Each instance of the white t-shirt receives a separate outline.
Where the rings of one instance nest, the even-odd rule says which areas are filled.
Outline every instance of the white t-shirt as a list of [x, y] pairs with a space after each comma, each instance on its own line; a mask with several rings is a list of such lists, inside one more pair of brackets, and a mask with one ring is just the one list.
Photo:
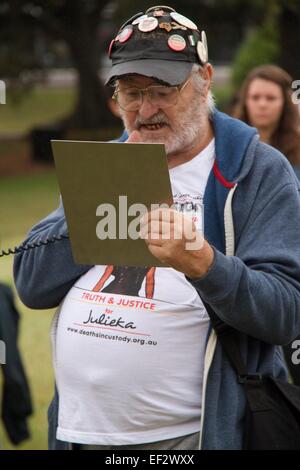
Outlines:
[[[56, 379], [59, 395], [59, 414], [57, 438], [64, 441], [95, 445], [124, 445], [137, 444], [172, 438], [199, 431], [201, 414], [201, 395], [203, 375], [205, 345], [209, 321], [207, 313], [196, 291], [179, 271], [169, 268], [145, 268], [102, 266], [94, 266], [75, 283], [62, 303], [55, 320], [54, 361]], [[201, 212], [205, 187], [214, 159], [214, 139], [200, 154], [190, 161], [170, 170], [170, 176], [174, 199], [178, 209], [192, 213], [199, 228], [203, 228]]]

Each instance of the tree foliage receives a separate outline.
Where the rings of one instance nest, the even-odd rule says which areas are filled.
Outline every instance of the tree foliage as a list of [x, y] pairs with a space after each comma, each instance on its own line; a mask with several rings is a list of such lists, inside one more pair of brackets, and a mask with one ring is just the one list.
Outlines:
[[[31, 80], [47, 66], [46, 54], [58, 43], [65, 45], [68, 51], [71, 65], [78, 71], [78, 100], [70, 124], [80, 127], [100, 127], [111, 126], [110, 113], [106, 105], [107, 96], [99, 78], [100, 58], [104, 56], [110, 40], [123, 22], [139, 11], [144, 11], [155, 3], [146, 0], [10, 0], [1, 0], [0, 5], [0, 77], [10, 77], [15, 89], [29, 86]], [[300, 0], [221, 0], [172, 0], [169, 5], [192, 19], [207, 32], [210, 60], [225, 63], [233, 61], [235, 51], [241, 46], [236, 56], [234, 79], [236, 84], [240, 83], [242, 76], [252, 67], [266, 61], [276, 61], [290, 72], [295, 78], [299, 78], [299, 68], [298, 45], [300, 41]], [[276, 14], [269, 12], [276, 10]], [[43, 45], [44, 51], [40, 52]]]
[[234, 65], [232, 73], [232, 82], [234, 87], [238, 88], [252, 68], [265, 64], [272, 63], [278, 63], [280, 54], [279, 39], [279, 27], [278, 29], [280, 9], [277, 1], [272, 0], [268, 2], [268, 8], [261, 26], [256, 29], [252, 30], [246, 39], [242, 44], [238, 50], [234, 61]]
[[45, 66], [42, 56], [38, 54], [38, 44], [43, 37], [48, 45], [58, 40], [62, 41], [67, 45], [71, 60], [78, 73], [78, 97], [76, 109], [70, 120], [69, 125], [81, 127], [95, 128], [100, 126], [111, 125], [112, 120], [106, 104], [106, 96], [99, 78], [100, 57], [107, 45], [99, 28], [102, 13], [110, 0], [33, 0], [29, 1], [9, 0], [1, 3], [0, 12], [0, 38], [2, 46], [0, 50], [0, 72], [2, 76], [8, 76], [21, 84], [28, 73], [36, 69], [42, 70]]

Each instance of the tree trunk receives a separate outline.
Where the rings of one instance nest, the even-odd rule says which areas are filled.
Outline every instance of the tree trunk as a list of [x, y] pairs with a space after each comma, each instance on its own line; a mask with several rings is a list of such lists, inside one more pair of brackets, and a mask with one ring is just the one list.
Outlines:
[[71, 49], [74, 65], [78, 73], [78, 88], [77, 103], [74, 112], [68, 120], [68, 124], [72, 127], [77, 127], [85, 129], [90, 129], [114, 127], [120, 126], [120, 121], [114, 117], [108, 107], [107, 102], [109, 95], [101, 81], [99, 77], [99, 65], [100, 47], [95, 46], [96, 40], [91, 39], [90, 41], [77, 41], [72, 45]]
[[66, 21], [66, 31], [65, 38], [69, 46], [74, 66], [78, 73], [78, 93], [76, 106], [74, 112], [69, 120], [69, 125], [73, 127], [78, 127], [84, 129], [92, 129], [114, 127], [120, 127], [120, 121], [110, 112], [107, 102], [109, 96], [102, 83], [99, 76], [100, 66], [100, 56], [104, 53], [103, 46], [99, 39], [99, 32], [100, 12], [106, 2], [95, 10], [93, 14], [88, 11], [87, 4], [82, 0], [73, 0], [70, 4], [68, 12], [68, 17]]

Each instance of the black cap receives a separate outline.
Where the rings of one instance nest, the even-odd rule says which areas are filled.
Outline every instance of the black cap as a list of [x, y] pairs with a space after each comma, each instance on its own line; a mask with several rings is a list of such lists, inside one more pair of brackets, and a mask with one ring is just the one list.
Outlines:
[[193, 64], [204, 65], [208, 59], [206, 36], [204, 31], [200, 33], [198, 28], [194, 22], [167, 6], [155, 6], [130, 18], [120, 29], [115, 39], [110, 42], [109, 55], [112, 61], [112, 67], [106, 79], [106, 85], [110, 84], [123, 75], [138, 74], [153, 78], [171, 85], [177, 85], [183, 83], [187, 78], [191, 71]]

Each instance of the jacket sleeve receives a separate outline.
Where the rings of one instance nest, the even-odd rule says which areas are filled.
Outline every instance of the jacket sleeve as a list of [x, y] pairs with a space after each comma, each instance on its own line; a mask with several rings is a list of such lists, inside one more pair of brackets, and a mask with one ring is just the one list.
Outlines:
[[[24, 304], [33, 309], [40, 309], [56, 307], [61, 301], [75, 282], [75, 280], [89, 270], [90, 266], [75, 264], [72, 255], [69, 238], [63, 240], [16, 254], [14, 261], [14, 277], [16, 286], [20, 297]], [[44, 240], [55, 235], [67, 235], [68, 233], [62, 202], [57, 210], [52, 213], [32, 228], [24, 242], [25, 244], [32, 243]]]
[[[251, 203], [251, 209], [245, 207], [244, 203], [240, 204], [239, 210], [235, 212], [235, 224], [242, 226], [237, 240], [235, 256], [226, 256], [215, 248], [215, 257], [212, 267], [204, 277], [198, 280], [190, 280], [201, 296], [214, 310], [221, 320], [242, 332], [268, 343], [277, 344], [287, 344], [300, 334], [300, 205], [299, 188], [296, 181], [279, 186], [276, 182], [281, 178], [277, 177], [272, 186], [264, 185], [257, 189], [256, 198]], [[235, 193], [235, 197], [247, 199], [247, 188], [239, 194]]]

